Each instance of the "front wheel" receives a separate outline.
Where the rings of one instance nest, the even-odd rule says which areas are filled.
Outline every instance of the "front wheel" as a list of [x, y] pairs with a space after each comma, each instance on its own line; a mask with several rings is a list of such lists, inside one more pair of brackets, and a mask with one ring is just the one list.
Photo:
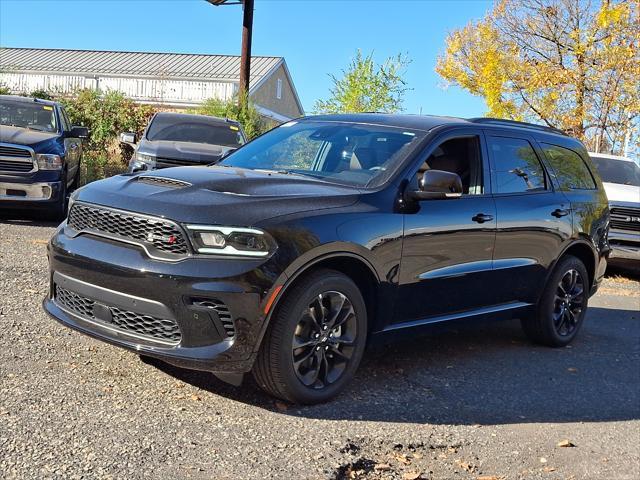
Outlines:
[[568, 345], [576, 336], [583, 323], [587, 308], [589, 288], [589, 277], [583, 262], [575, 257], [568, 255], [559, 260], [532, 315], [522, 320], [522, 325], [526, 335], [535, 342], [554, 347], [560, 347]]
[[361, 292], [352, 280], [339, 272], [328, 270], [319, 270], [304, 278], [288, 291], [276, 311], [264, 340], [253, 371], [254, 378], [263, 389], [272, 395], [294, 403], [312, 404], [326, 401], [339, 393], [353, 377], [363, 355], [367, 332], [367, 311]]

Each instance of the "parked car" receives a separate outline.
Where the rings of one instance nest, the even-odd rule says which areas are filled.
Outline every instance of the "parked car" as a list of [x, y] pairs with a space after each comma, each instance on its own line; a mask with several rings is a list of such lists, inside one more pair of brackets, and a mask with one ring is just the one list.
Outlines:
[[598, 153], [589, 153], [602, 179], [604, 187], [608, 197], [611, 216], [609, 234], [609, 242], [612, 248], [611, 258], [626, 263], [630, 261], [636, 262], [640, 260], [640, 166], [634, 160], [624, 157]]
[[87, 138], [88, 132], [87, 128], [71, 125], [63, 106], [55, 102], [16, 96], [0, 95], [0, 209], [9, 208], [44, 208], [56, 217], [63, 217], [66, 213], [66, 205], [67, 193], [78, 186], [82, 153], [82, 139]]
[[246, 137], [239, 123], [232, 120], [209, 116], [168, 112], [158, 112], [152, 118], [138, 144], [135, 133], [126, 132], [120, 135], [121, 142], [131, 145], [134, 149], [134, 154], [129, 165], [129, 172], [149, 170], [171, 167], [194, 165], [205, 165], [219, 161], [222, 157], [246, 143]]
[[312, 116], [287, 123], [250, 142], [214, 166], [178, 168], [135, 175], [122, 175], [90, 184], [74, 195], [68, 221], [59, 228], [49, 243], [51, 289], [43, 308], [62, 324], [118, 346], [183, 367], [210, 371], [235, 384], [251, 370], [260, 386], [273, 395], [292, 402], [309, 403], [325, 401], [340, 392], [354, 375], [368, 341], [399, 333], [417, 334], [431, 325], [454, 320], [477, 321], [484, 318], [521, 318], [525, 333], [535, 341], [557, 348], [572, 342], [583, 323], [589, 296], [595, 292], [606, 269], [608, 206], [603, 186], [582, 144], [556, 130], [510, 121], [381, 114]]

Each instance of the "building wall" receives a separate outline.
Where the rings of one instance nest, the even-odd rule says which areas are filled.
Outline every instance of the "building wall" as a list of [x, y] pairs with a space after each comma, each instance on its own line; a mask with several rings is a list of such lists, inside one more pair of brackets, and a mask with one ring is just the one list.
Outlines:
[[[288, 80], [283, 66], [280, 66], [250, 97], [255, 103], [275, 112], [290, 118], [295, 118], [301, 116], [302, 112], [298, 106], [293, 89]], [[278, 80], [281, 80], [281, 98], [277, 99]]]
[[98, 89], [102, 91], [116, 90], [135, 101], [154, 103], [166, 103], [177, 105], [193, 106], [201, 103], [205, 100], [214, 97], [224, 100], [231, 99], [239, 86], [234, 82], [194, 81], [150, 78], [110, 77], [104, 76], [97, 77], [51, 74], [11, 73], [0, 73], [0, 83], [7, 85], [13, 93], [28, 93], [38, 90], [44, 90], [62, 93], [72, 93], [76, 90], [84, 88]]

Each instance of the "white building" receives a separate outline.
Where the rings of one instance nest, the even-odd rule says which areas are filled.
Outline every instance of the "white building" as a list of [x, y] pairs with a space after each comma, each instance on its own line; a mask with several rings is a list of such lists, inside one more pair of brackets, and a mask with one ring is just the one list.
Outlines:
[[[90, 88], [102, 91], [116, 90], [137, 102], [165, 105], [177, 109], [193, 107], [212, 97], [224, 100], [231, 99], [239, 89], [240, 56], [189, 54], [49, 49], [14, 48], [0, 48], [0, 84], [4, 84], [14, 93], [28, 93], [38, 90], [71, 93], [79, 89]], [[250, 97], [261, 114], [278, 122], [283, 122], [304, 114], [303, 109], [284, 58], [255, 56], [251, 58]]]

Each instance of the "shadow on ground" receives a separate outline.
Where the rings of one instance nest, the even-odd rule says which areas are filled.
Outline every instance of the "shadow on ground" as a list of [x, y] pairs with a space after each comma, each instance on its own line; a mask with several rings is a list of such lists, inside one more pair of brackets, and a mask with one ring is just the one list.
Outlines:
[[271, 410], [278, 406], [282, 414], [322, 419], [451, 424], [487, 424], [589, 422], [640, 419], [640, 313], [630, 310], [591, 307], [582, 331], [571, 347], [554, 349], [532, 345], [524, 338], [517, 321], [472, 326], [372, 350], [367, 353], [356, 377], [345, 394], [327, 404], [307, 407], [289, 406], [285, 409], [259, 390], [251, 380], [239, 388], [226, 385], [209, 374], [184, 370], [156, 362], [156, 366], [172, 376], [218, 395]]
[[61, 223], [62, 219], [53, 219], [51, 215], [44, 211], [30, 210], [0, 210], [0, 225], [4, 224], [21, 225], [55, 228]]

